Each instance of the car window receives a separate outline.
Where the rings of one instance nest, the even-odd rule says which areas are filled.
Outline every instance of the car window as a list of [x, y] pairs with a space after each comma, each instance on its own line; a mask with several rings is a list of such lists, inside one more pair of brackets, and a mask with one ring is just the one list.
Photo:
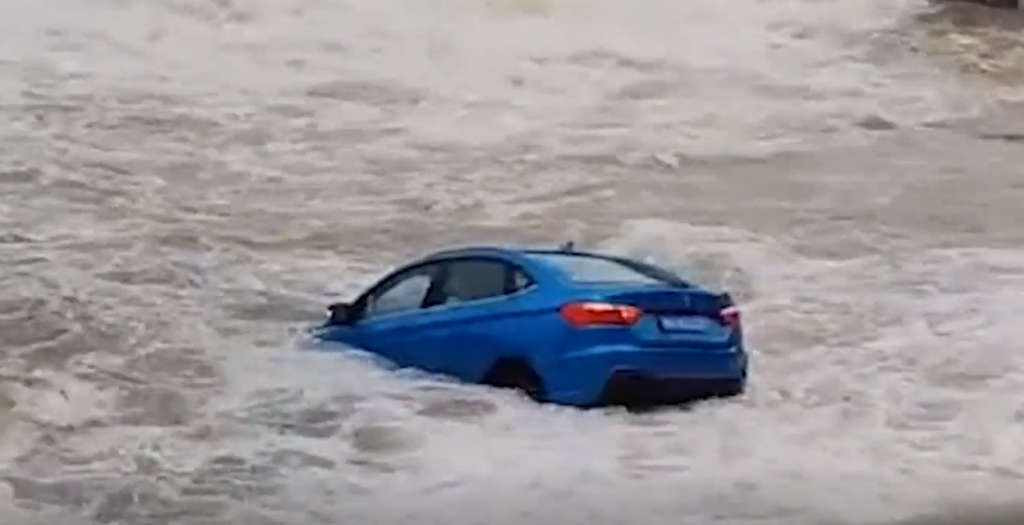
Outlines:
[[512, 280], [513, 284], [513, 291], [518, 291], [523, 289], [529, 286], [533, 283], [532, 279], [522, 271], [518, 269], [513, 269], [513, 276]]
[[506, 263], [497, 260], [477, 259], [468, 259], [449, 263], [446, 280], [443, 289], [446, 304], [456, 304], [462, 302], [478, 300], [505, 295], [526, 287], [532, 282], [527, 275], [520, 270]]
[[675, 283], [662, 276], [644, 272], [639, 268], [611, 259], [582, 254], [542, 253], [530, 253], [528, 257], [553, 266], [569, 280], [579, 283], [623, 283], [654, 284]]
[[364, 317], [370, 317], [418, 309], [422, 306], [432, 283], [434, 274], [434, 267], [425, 267], [411, 271], [405, 275], [399, 277], [371, 296], [367, 302]]

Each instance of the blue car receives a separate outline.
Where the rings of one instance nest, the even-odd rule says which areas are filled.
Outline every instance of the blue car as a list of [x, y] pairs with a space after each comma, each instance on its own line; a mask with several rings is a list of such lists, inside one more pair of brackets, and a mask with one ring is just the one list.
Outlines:
[[716, 293], [687, 282], [664, 268], [628, 258], [578, 251], [568, 245], [558, 249], [467, 247], [434, 253], [401, 267], [379, 280], [353, 302], [330, 304], [328, 320], [311, 331], [316, 341], [340, 343], [374, 353], [398, 365], [451, 376], [465, 382], [520, 389], [538, 401], [583, 407], [645, 404], [681, 404], [705, 398], [739, 396], [747, 384], [748, 359], [738, 310], [729, 293]]

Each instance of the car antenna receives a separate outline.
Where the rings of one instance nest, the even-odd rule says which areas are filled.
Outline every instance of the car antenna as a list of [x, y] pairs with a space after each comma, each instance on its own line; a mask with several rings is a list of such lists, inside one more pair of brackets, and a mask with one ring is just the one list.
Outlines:
[[575, 250], [575, 242], [573, 241], [568, 241], [561, 245], [560, 250], [560, 251], [565, 252], [574, 252]]

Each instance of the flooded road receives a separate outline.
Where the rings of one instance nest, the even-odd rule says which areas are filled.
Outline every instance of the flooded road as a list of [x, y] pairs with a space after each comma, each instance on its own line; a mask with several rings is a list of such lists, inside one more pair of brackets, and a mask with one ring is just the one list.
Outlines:
[[[581, 0], [253, 0], [246, 2], [198, 0], [11, 0], [0, 5], [0, 341], [0, 478], [0, 511], [9, 525], [48, 524], [541, 523], [891, 524], [1009, 524], [1024, 513], [1022, 310], [1024, 306], [1024, 108], [1019, 104], [1012, 28], [966, 26], [962, 14], [927, 15], [930, 6], [902, 0], [758, 2]], [[646, 415], [540, 407], [503, 392], [386, 372], [355, 358], [298, 353], [300, 332], [322, 317], [325, 303], [350, 295], [405, 258], [444, 245], [483, 242], [559, 243], [571, 238], [583, 246], [651, 257], [697, 280], [728, 286], [743, 303], [754, 353], [752, 389], [741, 399]]]

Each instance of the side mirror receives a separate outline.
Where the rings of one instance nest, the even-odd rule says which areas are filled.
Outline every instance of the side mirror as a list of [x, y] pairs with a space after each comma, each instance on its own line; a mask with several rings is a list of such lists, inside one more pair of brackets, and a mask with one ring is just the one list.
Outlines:
[[328, 323], [332, 325], [343, 325], [351, 323], [351, 305], [347, 303], [333, 303], [328, 306]]

